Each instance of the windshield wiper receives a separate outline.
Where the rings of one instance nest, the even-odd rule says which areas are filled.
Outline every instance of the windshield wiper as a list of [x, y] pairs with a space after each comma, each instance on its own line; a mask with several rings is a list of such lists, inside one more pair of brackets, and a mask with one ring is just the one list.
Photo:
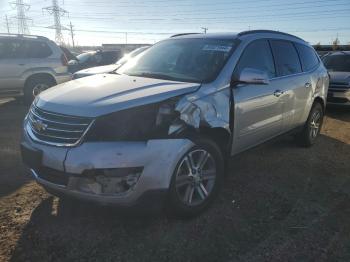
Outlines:
[[131, 76], [136, 76], [149, 78], [153, 78], [166, 80], [181, 81], [180, 79], [173, 77], [172, 77], [168, 75], [159, 73], [144, 72], [142, 73], [128, 74]]

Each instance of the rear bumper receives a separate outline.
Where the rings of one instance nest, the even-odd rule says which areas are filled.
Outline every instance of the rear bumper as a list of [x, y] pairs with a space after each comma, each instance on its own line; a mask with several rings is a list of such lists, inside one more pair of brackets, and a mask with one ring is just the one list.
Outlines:
[[350, 106], [350, 89], [342, 91], [336, 90], [338, 91], [334, 91], [331, 89], [328, 90], [327, 103], [329, 105], [346, 106]]

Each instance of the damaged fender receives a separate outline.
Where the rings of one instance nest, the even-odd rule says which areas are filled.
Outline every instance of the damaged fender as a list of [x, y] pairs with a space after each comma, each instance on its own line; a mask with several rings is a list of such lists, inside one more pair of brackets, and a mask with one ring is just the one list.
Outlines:
[[191, 96], [186, 96], [181, 99], [175, 107], [175, 111], [180, 113], [179, 119], [172, 124], [169, 129], [169, 135], [175, 133], [180, 132], [188, 126], [190, 126], [196, 129], [202, 127], [219, 128], [223, 128], [231, 134], [230, 125], [230, 108], [231, 104], [230, 99], [230, 92], [229, 88], [224, 88], [198, 98], [193, 99]]

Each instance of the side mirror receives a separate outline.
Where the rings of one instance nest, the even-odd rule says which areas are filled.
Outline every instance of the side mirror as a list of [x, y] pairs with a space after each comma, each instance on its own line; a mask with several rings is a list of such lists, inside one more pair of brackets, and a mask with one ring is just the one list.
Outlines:
[[267, 73], [267, 72], [264, 71], [251, 68], [244, 68], [240, 73], [239, 75], [235, 77], [236, 76], [233, 77], [232, 82], [236, 84], [242, 83], [244, 84], [248, 84], [265, 85], [269, 84], [269, 77]]
[[68, 63], [68, 65], [77, 65], [78, 63], [78, 61], [76, 60], [70, 60]]

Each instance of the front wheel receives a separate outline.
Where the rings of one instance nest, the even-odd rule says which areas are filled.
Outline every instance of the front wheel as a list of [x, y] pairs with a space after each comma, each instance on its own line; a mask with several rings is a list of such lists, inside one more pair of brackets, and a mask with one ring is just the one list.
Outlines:
[[55, 82], [51, 79], [47, 77], [37, 77], [28, 80], [25, 86], [24, 93], [24, 99], [26, 104], [30, 105], [37, 95], [49, 88], [55, 85]]
[[303, 129], [298, 138], [299, 141], [302, 146], [308, 147], [312, 146], [315, 142], [321, 130], [323, 122], [324, 112], [323, 114], [323, 109], [320, 103], [315, 103], [312, 108], [308, 117], [307, 121], [304, 126]]
[[167, 210], [176, 215], [176, 216], [187, 217], [191, 217], [197, 215], [206, 209], [215, 197], [217, 194], [224, 178], [224, 160], [220, 149], [215, 143], [207, 139], [199, 139], [196, 143], [190, 150], [185, 153], [179, 161], [172, 177], [169, 194]]

